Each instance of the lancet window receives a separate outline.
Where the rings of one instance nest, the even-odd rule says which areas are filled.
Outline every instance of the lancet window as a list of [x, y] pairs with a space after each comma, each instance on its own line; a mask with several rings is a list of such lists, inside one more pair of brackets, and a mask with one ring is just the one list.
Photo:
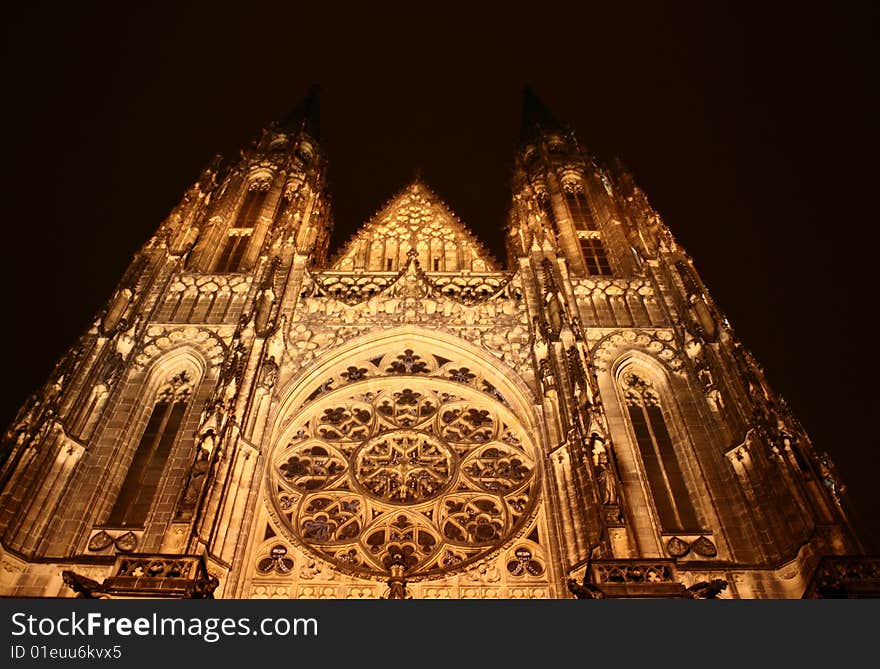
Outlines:
[[565, 199], [568, 209], [576, 230], [591, 231], [597, 231], [598, 229], [595, 222], [583, 191], [578, 187], [573, 187], [565, 189]]
[[579, 241], [586, 268], [588, 274], [595, 275], [609, 275], [612, 273], [607, 254], [601, 239], [594, 237], [588, 238], [580, 238]]
[[660, 396], [651, 383], [630, 372], [623, 377], [624, 395], [630, 421], [661, 528], [665, 531], [698, 531], [700, 526], [665, 418]]
[[260, 184], [252, 184], [247, 193], [238, 213], [235, 223], [233, 227], [248, 229], [253, 229], [265, 201], [268, 189], [260, 188]]
[[171, 450], [175, 442], [192, 393], [192, 383], [186, 372], [181, 372], [170, 379], [157, 393], [148, 421], [137, 447], [118, 496], [106, 524], [121, 527], [138, 527], [144, 525], [155, 496]]
[[219, 273], [233, 272], [237, 271], [251, 238], [250, 230], [246, 231], [235, 230], [230, 232], [226, 238], [222, 251], [215, 267], [215, 271]]
[[219, 273], [234, 272], [238, 271], [245, 253], [252, 238], [253, 231], [256, 225], [267, 196], [269, 181], [254, 181], [249, 185], [248, 190], [225, 239], [222, 249], [215, 265], [214, 271]]

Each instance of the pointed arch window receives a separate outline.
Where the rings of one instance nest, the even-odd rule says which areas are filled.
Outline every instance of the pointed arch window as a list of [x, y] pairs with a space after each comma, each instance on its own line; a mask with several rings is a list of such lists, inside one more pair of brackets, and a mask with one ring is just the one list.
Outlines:
[[250, 230], [243, 231], [239, 230], [232, 230], [227, 236], [222, 250], [215, 267], [215, 272], [220, 273], [234, 272], [238, 271], [241, 262], [251, 238]]
[[186, 372], [181, 372], [169, 380], [158, 392], [145, 429], [141, 437], [118, 496], [110, 513], [107, 524], [119, 527], [140, 527], [144, 525], [156, 494], [165, 466], [178, 433], [192, 393], [191, 379]]
[[582, 184], [577, 180], [564, 182], [563, 187], [563, 192], [565, 203], [575, 230], [585, 268], [587, 275], [612, 275], [611, 267], [603, 241], [601, 232], [595, 221]]
[[596, 224], [583, 191], [580, 187], [567, 187], [564, 193], [567, 206], [576, 230], [587, 231], [598, 231]]
[[649, 382], [630, 372], [623, 377], [625, 402], [661, 527], [665, 531], [690, 531], [699, 530], [700, 526], [664, 416], [660, 396]]
[[587, 273], [591, 275], [612, 275], [611, 269], [607, 254], [601, 239], [596, 237], [580, 237], [579, 241]]
[[251, 185], [239, 210], [234, 227], [238, 228], [251, 229], [255, 227], [259, 215], [261, 211], [268, 192], [268, 188], [261, 188], [262, 184], [258, 182]]
[[250, 183], [242, 203], [225, 239], [214, 268], [215, 272], [219, 273], [238, 272], [240, 266], [250, 242], [260, 214], [265, 203], [270, 184], [269, 180], [258, 180]]

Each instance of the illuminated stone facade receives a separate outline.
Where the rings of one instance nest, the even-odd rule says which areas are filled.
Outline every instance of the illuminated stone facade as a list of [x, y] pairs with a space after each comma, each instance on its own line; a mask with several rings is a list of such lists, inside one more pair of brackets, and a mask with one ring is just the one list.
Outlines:
[[[416, 178], [380, 209], [331, 260], [326, 257], [332, 221], [313, 95], [283, 122], [271, 125], [238, 162], [211, 164], [138, 254], [105, 308], [6, 432], [0, 496], [0, 594], [16, 596], [169, 596], [243, 598], [323, 598], [800, 597], [832, 586], [810, 581], [831, 556], [860, 555], [830, 461], [817, 452], [714, 303], [689, 258], [625, 170], [598, 165], [532, 95], [527, 94], [506, 237], [507, 264], [498, 264], [430, 188]], [[877, 564], [856, 559], [864, 579], [876, 578]]]

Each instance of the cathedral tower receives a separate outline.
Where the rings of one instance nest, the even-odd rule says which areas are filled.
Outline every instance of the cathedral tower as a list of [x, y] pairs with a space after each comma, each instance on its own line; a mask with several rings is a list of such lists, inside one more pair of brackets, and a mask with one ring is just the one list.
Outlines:
[[[801, 597], [863, 592], [877, 563], [862, 557], [831, 462], [817, 452], [713, 301], [691, 261], [624, 168], [601, 166], [531, 92], [526, 91], [507, 232], [507, 264], [499, 264], [428, 185], [416, 178], [381, 207], [331, 259], [327, 255], [332, 216], [318, 126], [318, 95], [315, 89], [285, 120], [269, 126], [236, 162], [212, 161], [132, 262], [112, 298], [7, 429], [0, 464], [0, 594], [20, 596], [299, 598]], [[841, 582], [841, 564], [861, 577]]]

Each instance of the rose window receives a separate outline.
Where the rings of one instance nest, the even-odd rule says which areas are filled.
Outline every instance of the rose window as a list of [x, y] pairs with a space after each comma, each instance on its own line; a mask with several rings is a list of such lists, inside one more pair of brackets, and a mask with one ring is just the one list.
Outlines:
[[364, 443], [353, 459], [353, 476], [364, 491], [381, 501], [404, 503], [420, 502], [436, 497], [451, 480], [454, 452], [442, 441], [429, 434], [412, 430], [396, 430], [378, 435]]
[[451, 380], [413, 376], [361, 379], [308, 403], [289, 424], [286, 437], [273, 455], [271, 477], [273, 508], [286, 534], [305, 549], [350, 573], [377, 577], [388, 576], [389, 554], [403, 555], [409, 577], [435, 577], [487, 556], [514, 538], [531, 516], [538, 487], [536, 466], [528, 436], [510, 409], [486, 394]]

